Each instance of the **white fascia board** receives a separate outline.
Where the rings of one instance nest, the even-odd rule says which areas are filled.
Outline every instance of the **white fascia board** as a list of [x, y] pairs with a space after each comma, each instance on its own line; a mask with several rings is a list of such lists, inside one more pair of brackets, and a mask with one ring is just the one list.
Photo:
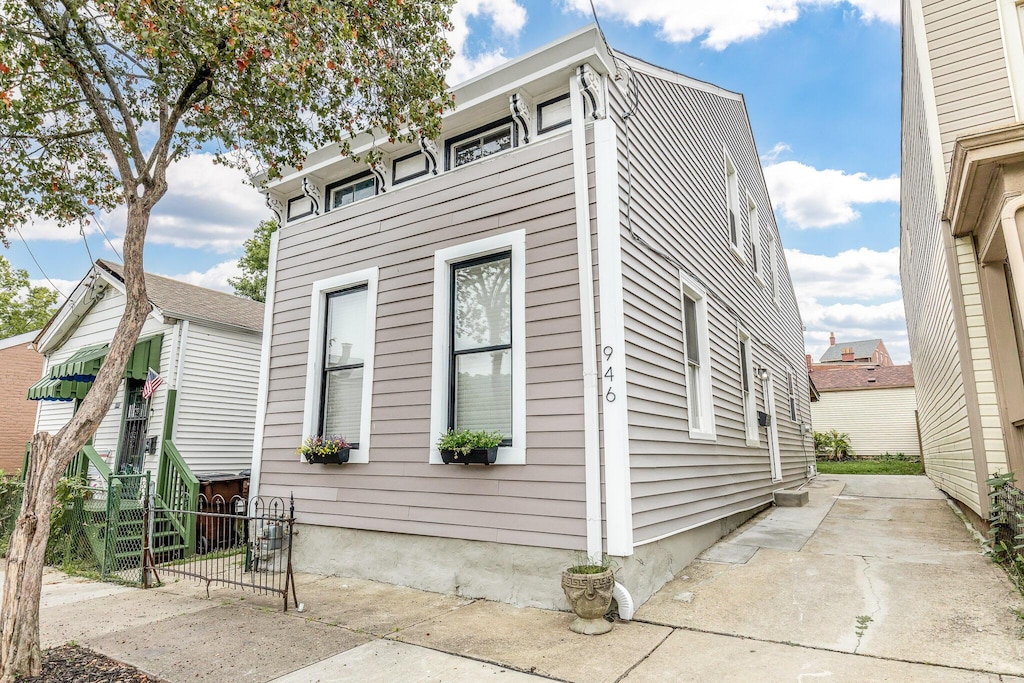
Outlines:
[[594, 122], [595, 185], [598, 243], [598, 273], [600, 300], [601, 353], [600, 358], [600, 403], [603, 414], [603, 437], [607, 546], [607, 553], [616, 557], [633, 555], [633, 535], [625, 348], [621, 229], [616, 124], [610, 117]]
[[620, 53], [616, 55], [635, 70], [660, 79], [666, 81], [719, 96], [726, 99], [742, 102], [743, 98], [742, 94], [727, 90], [719, 86], [690, 77], [650, 63], [630, 55]]

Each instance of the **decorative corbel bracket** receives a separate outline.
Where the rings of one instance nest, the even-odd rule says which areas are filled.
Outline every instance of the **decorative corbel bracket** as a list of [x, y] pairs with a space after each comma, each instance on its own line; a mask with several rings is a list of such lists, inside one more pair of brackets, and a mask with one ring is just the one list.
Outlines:
[[316, 180], [309, 176], [304, 176], [302, 182], [303, 194], [310, 199], [313, 212], [314, 215], [321, 215], [321, 205], [324, 195], [324, 189]]
[[385, 193], [390, 185], [390, 161], [386, 156], [382, 156], [375, 161], [369, 164], [369, 168], [371, 173], [376, 180], [379, 193]]
[[598, 120], [606, 117], [606, 112], [601, 79], [591, 68], [588, 64], [583, 64], [577, 68], [577, 76], [584, 99], [585, 105], [589, 105], [590, 113], [593, 120]]
[[518, 134], [518, 139], [523, 144], [528, 144], [529, 140], [532, 104], [532, 100], [520, 91], [510, 94], [510, 110], [513, 122], [516, 127]]
[[423, 131], [420, 131], [419, 144], [427, 160], [428, 171], [433, 175], [437, 175], [437, 164], [438, 152], [437, 147], [433, 140], [428, 139]]
[[275, 195], [267, 191], [266, 196], [265, 203], [268, 209], [274, 214], [279, 226], [284, 225], [286, 212], [284, 203]]

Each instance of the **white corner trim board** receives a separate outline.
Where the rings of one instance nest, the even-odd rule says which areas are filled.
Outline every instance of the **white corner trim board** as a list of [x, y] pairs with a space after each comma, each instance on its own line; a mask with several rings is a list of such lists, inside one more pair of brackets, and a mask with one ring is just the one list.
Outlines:
[[579, 79], [575, 71], [569, 82], [572, 129], [578, 264], [580, 297], [584, 406], [584, 444], [587, 554], [593, 559], [600, 558], [602, 550], [599, 414], [599, 393], [597, 372], [595, 316], [593, 290], [588, 177], [584, 103]]
[[448, 428], [448, 383], [450, 364], [451, 267], [453, 263], [507, 251], [511, 251], [512, 353], [512, 446], [499, 448], [495, 465], [526, 465], [527, 449], [526, 435], [525, 322], [526, 236], [525, 229], [521, 229], [437, 250], [434, 257], [432, 364], [431, 390], [430, 435], [431, 442], [429, 460], [430, 464], [444, 464], [435, 441]]
[[[276, 290], [276, 271], [280, 232], [280, 228], [271, 235], [268, 264], [268, 275], [265, 295], [263, 329], [261, 347], [260, 367], [253, 447], [252, 467], [250, 473], [250, 503], [258, 496], [261, 476], [263, 442], [268, 399], [273, 312]], [[184, 358], [184, 341], [181, 354]]]
[[605, 516], [608, 554], [621, 557], [633, 555], [633, 534], [629, 456], [627, 387], [626, 379], [622, 257], [616, 123], [607, 117], [594, 123], [595, 185], [598, 243], [598, 275], [600, 299], [600, 325], [601, 335], [599, 403], [603, 414], [603, 443], [605, 474]]
[[324, 354], [324, 342], [326, 323], [327, 295], [345, 288], [362, 285], [367, 286], [366, 337], [365, 341], [366, 355], [363, 367], [362, 400], [359, 435], [359, 448], [351, 450], [348, 463], [369, 463], [372, 396], [374, 365], [377, 295], [379, 271], [377, 267], [373, 267], [316, 281], [312, 285], [310, 308], [310, 335], [307, 358], [307, 372], [303, 419], [303, 438], [316, 434], [319, 428], [322, 366]]

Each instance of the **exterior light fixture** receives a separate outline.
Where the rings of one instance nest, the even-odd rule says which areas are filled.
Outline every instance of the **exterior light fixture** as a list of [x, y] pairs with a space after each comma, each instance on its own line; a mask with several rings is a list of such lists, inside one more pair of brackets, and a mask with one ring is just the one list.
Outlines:
[[757, 377], [763, 381], [768, 379], [770, 375], [769, 369], [762, 367], [756, 369]]

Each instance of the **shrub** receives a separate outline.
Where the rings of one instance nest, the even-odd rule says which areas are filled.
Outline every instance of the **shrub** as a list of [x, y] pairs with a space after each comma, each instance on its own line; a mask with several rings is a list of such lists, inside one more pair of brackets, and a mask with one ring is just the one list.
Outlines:
[[815, 449], [816, 455], [830, 461], [837, 461], [846, 459], [854, 455], [853, 450], [851, 446], [849, 434], [845, 433], [841, 433], [834, 429], [827, 432], [815, 432], [814, 437]]

